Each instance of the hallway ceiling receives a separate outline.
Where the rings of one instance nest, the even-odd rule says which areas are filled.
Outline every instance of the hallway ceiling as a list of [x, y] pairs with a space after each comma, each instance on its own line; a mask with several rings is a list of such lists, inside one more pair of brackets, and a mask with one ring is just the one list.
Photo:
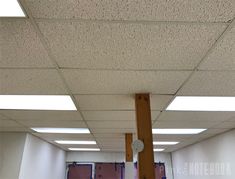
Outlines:
[[[57, 95], [69, 94], [74, 100], [79, 111], [34, 111], [0, 110], [0, 131], [24, 131], [29, 132], [66, 150], [70, 146], [55, 144], [53, 140], [95, 140], [102, 151], [124, 151], [124, 133], [136, 132], [135, 116], [134, 93], [151, 93], [151, 104], [153, 128], [205, 128], [209, 130], [197, 135], [154, 135], [154, 140], [175, 141], [181, 142], [174, 146], [165, 146], [165, 152], [171, 152], [229, 130], [235, 128], [235, 112], [186, 112], [164, 111], [176, 95], [187, 96], [235, 96], [235, 0], [220, 1], [210, 0], [173, 0], [169, 1], [163, 0], [150, 1], [130, 0], [69, 0], [45, 1], [19, 0], [28, 17], [26, 18], [0, 18], [0, 95], [14, 94]], [[42, 134], [33, 132], [30, 127], [88, 127], [93, 134]]]

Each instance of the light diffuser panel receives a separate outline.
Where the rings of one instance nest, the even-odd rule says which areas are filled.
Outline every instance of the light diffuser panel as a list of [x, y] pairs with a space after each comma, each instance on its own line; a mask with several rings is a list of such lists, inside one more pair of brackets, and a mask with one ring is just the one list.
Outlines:
[[18, 1], [16, 0], [0, 0], [0, 17], [25, 17], [25, 15]]
[[154, 140], [153, 145], [175, 145], [179, 143], [180, 142], [175, 142], [161, 141], [155, 141]]
[[168, 129], [152, 129], [152, 133], [155, 134], [198, 134], [206, 130], [207, 129], [176, 129], [168, 128], [170, 129], [166, 128]]
[[88, 134], [90, 133], [89, 129], [85, 128], [30, 128], [33, 130], [39, 133], [61, 133], [76, 134]]
[[76, 110], [76, 107], [73, 102], [70, 96], [66, 95], [0, 95], [0, 109], [6, 109], [25, 110]]
[[166, 110], [175, 111], [235, 111], [235, 97], [212, 97], [192, 96], [177, 96], [167, 108]]
[[154, 149], [154, 152], [161, 152], [165, 150], [165, 149], [158, 148], [160, 149], [156, 148], [158, 149]]
[[74, 151], [100, 151], [100, 149], [98, 148], [69, 148], [69, 150]]
[[56, 140], [55, 142], [59, 144], [71, 144], [86, 145], [93, 145], [97, 143], [94, 141], [79, 141], [65, 140]]

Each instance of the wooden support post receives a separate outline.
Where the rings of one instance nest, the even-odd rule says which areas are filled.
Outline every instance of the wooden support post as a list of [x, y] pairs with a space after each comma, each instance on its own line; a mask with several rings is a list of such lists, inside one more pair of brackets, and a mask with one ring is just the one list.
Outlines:
[[135, 97], [136, 113], [137, 129], [137, 133], [138, 139], [143, 141], [144, 145], [144, 149], [142, 152], [138, 153], [138, 171], [139, 179], [155, 179], [154, 164], [153, 144], [152, 129], [151, 113], [150, 106], [150, 98], [149, 94], [136, 94]]
[[131, 133], [127, 133], [126, 135], [125, 133], [125, 137], [126, 149], [126, 162], [133, 162], [133, 155], [132, 146], [132, 142], [133, 138], [132, 140], [132, 134]]
[[134, 173], [135, 173], [134, 169], [133, 158], [132, 143], [132, 135], [131, 133], [128, 133], [126, 134], [125, 135], [126, 152], [126, 156], [125, 169], [125, 178], [128, 179], [134, 179]]

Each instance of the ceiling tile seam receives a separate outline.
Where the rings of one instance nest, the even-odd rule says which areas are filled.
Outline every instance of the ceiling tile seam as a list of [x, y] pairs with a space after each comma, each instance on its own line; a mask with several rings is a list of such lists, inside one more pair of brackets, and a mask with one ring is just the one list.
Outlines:
[[[198, 68], [200, 65], [207, 57], [218, 44], [223, 40], [225, 36], [232, 28], [235, 24], [235, 17], [228, 26], [227, 24], [227, 26], [215, 41], [208, 50], [202, 58], [195, 67], [194, 69], [188, 77], [181, 85], [172, 98], [167, 104], [164, 108], [165, 110], [170, 103], [171, 105], [171, 103], [178, 94], [179, 92], [186, 84], [198, 70]], [[156, 122], [158, 119], [155, 120], [155, 121]], [[160, 115], [159, 116], [160, 118]]]
[[217, 126], [224, 123], [232, 121], [231, 120], [231, 118], [224, 120], [211, 126], [212, 129], [213, 127], [213, 129], [217, 127], [215, 126]]
[[51, 141], [48, 140], [50, 139], [47, 140], [38, 136], [33, 133], [30, 134], [44, 141], [49, 143], [54, 146], [58, 147], [63, 150], [64, 150], [62, 146], [58, 145], [57, 145]]
[[73, 22], [94, 23], [105, 24], [138, 24], [149, 25], [168, 24], [203, 24], [210, 25], [219, 24], [223, 25], [228, 24], [231, 22], [219, 21], [167, 21], [155, 20], [157, 21], [151, 20], [114, 20], [96, 19], [91, 19], [73, 18], [39, 18], [35, 17], [33, 18], [37, 21], [44, 22], [49, 22], [53, 23], [60, 22], [68, 23]]
[[[133, 96], [133, 100], [134, 99], [134, 95], [133, 95], [129, 93], [96, 93], [98, 94], [94, 93], [73, 93], [73, 95], [82, 95], [80, 96], [85, 95], [83, 96], [87, 95], [91, 96], [94, 95], [98, 95], [103, 96], [101, 95], [106, 96], [113, 96], [111, 95], [116, 96], [121, 96], [126, 95]], [[173, 96], [174, 94], [175, 93], [170, 94], [172, 93], [167, 94], [165, 93], [152, 93], [149, 95], [154, 95], [169, 96]]]
[[18, 20], [23, 21], [27, 20], [27, 17], [0, 17], [0, 21], [10, 21], [15, 22], [13, 21], [17, 20], [20, 21]]
[[7, 115], [1, 113], [0, 115], [6, 118], [6, 120], [12, 121], [23, 127], [23, 128], [28, 129], [28, 127], [22, 123], [12, 118]]
[[164, 69], [130, 69], [126, 68], [128, 69], [120, 68], [76, 68], [70, 67], [72, 68], [68, 67], [60, 67], [60, 69], [65, 70], [72, 70], [89, 71], [106, 71], [125, 72], [125, 71], [130, 72], [172, 72], [170, 71], [177, 72], [190, 72], [194, 69], [169, 69], [171, 68], [167, 69], [168, 68]]
[[98, 123], [103, 122], [131, 122], [136, 120], [130, 119], [125, 119], [127, 120], [122, 119], [118, 120], [105, 120], [101, 119], [103, 120], [86, 120], [89, 122], [100, 122]]
[[[163, 112], [162, 109], [157, 116], [156, 115], [155, 119], [152, 119], [152, 126], [155, 126], [154, 125], [158, 119], [159, 119]], [[152, 128], [153, 128], [154, 127], [152, 127]]]
[[[31, 12], [29, 8], [27, 6], [25, 0], [19, 0], [21, 4], [25, 10], [29, 18], [29, 20], [37, 34], [38, 35], [41, 42], [47, 52], [49, 58], [53, 64], [56, 68], [57, 72], [59, 75], [67, 91], [70, 95], [74, 103], [77, 108], [78, 112], [80, 113], [81, 117], [88, 129], [90, 129], [88, 124], [87, 123], [85, 119], [75, 98], [71, 91], [71, 90], [68, 85], [62, 73], [58, 64], [54, 58], [48, 44], [47, 40], [44, 36], [39, 28], [39, 27], [37, 23], [33, 17]], [[90, 130], [92, 136], [93, 136], [96, 141], [96, 138]], [[99, 147], [98, 143], [97, 144]]]
[[[82, 112], [113, 112], [111, 111], [116, 112], [135, 112], [135, 111], [134, 107], [133, 109], [129, 108], [131, 109], [123, 109], [119, 108], [121, 109], [86, 109], [88, 110], [84, 109], [81, 109]], [[160, 112], [163, 110], [157, 109], [153, 109], [150, 111], [155, 112]]]
[[5, 70], [17, 69], [18, 70], [54, 70], [57, 68], [55, 67], [0, 67], [0, 69]]
[[235, 70], [231, 69], [209, 69], [211, 70], [207, 69], [209, 70], [205, 69], [197, 69], [197, 71], [204, 72], [235, 72]]
[[[207, 137], [201, 140], [199, 139], [197, 139], [197, 141], [182, 148], [180, 148], [180, 150], [189, 146], [191, 146], [197, 144], [197, 143], [205, 141], [211, 138], [213, 138], [217, 136], [227, 132], [231, 130], [229, 130], [221, 133], [216, 134], [212, 136]], [[192, 140], [192, 138], [191, 138], [186, 141], [188, 141]], [[234, 129], [230, 129], [232, 130]]]
[[[201, 135], [206, 132], [205, 130], [204, 132], [203, 132], [199, 134], [193, 135], [189, 137], [188, 136], [185, 140], [184, 138], [184, 142], [187, 142], [192, 140], [196, 137], [200, 135]], [[208, 130], [210, 129], [212, 128], [208, 128]], [[197, 143], [192, 143], [195, 144]], [[216, 135], [218, 135], [217, 133]], [[205, 135], [206, 134], [204, 134], [204, 135]]]
[[[51, 122], [83, 122], [83, 120], [75, 119], [71, 119], [67, 120], [63, 119], [59, 120], [61, 119], [57, 120], [59, 119], [48, 119], [50, 120], [46, 119], [41, 119], [40, 122], [43, 122], [41, 121], [46, 122], [44, 121]], [[35, 119], [20, 119], [14, 118], [14, 120], [24, 122], [33, 122], [37, 120]]]

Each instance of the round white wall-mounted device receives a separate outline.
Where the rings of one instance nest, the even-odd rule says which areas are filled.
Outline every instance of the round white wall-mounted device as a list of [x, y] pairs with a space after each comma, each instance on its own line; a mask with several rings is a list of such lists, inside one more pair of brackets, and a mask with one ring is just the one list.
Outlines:
[[132, 150], [137, 153], [138, 153], [144, 150], [144, 145], [143, 141], [139, 140], [135, 140], [132, 144]]

